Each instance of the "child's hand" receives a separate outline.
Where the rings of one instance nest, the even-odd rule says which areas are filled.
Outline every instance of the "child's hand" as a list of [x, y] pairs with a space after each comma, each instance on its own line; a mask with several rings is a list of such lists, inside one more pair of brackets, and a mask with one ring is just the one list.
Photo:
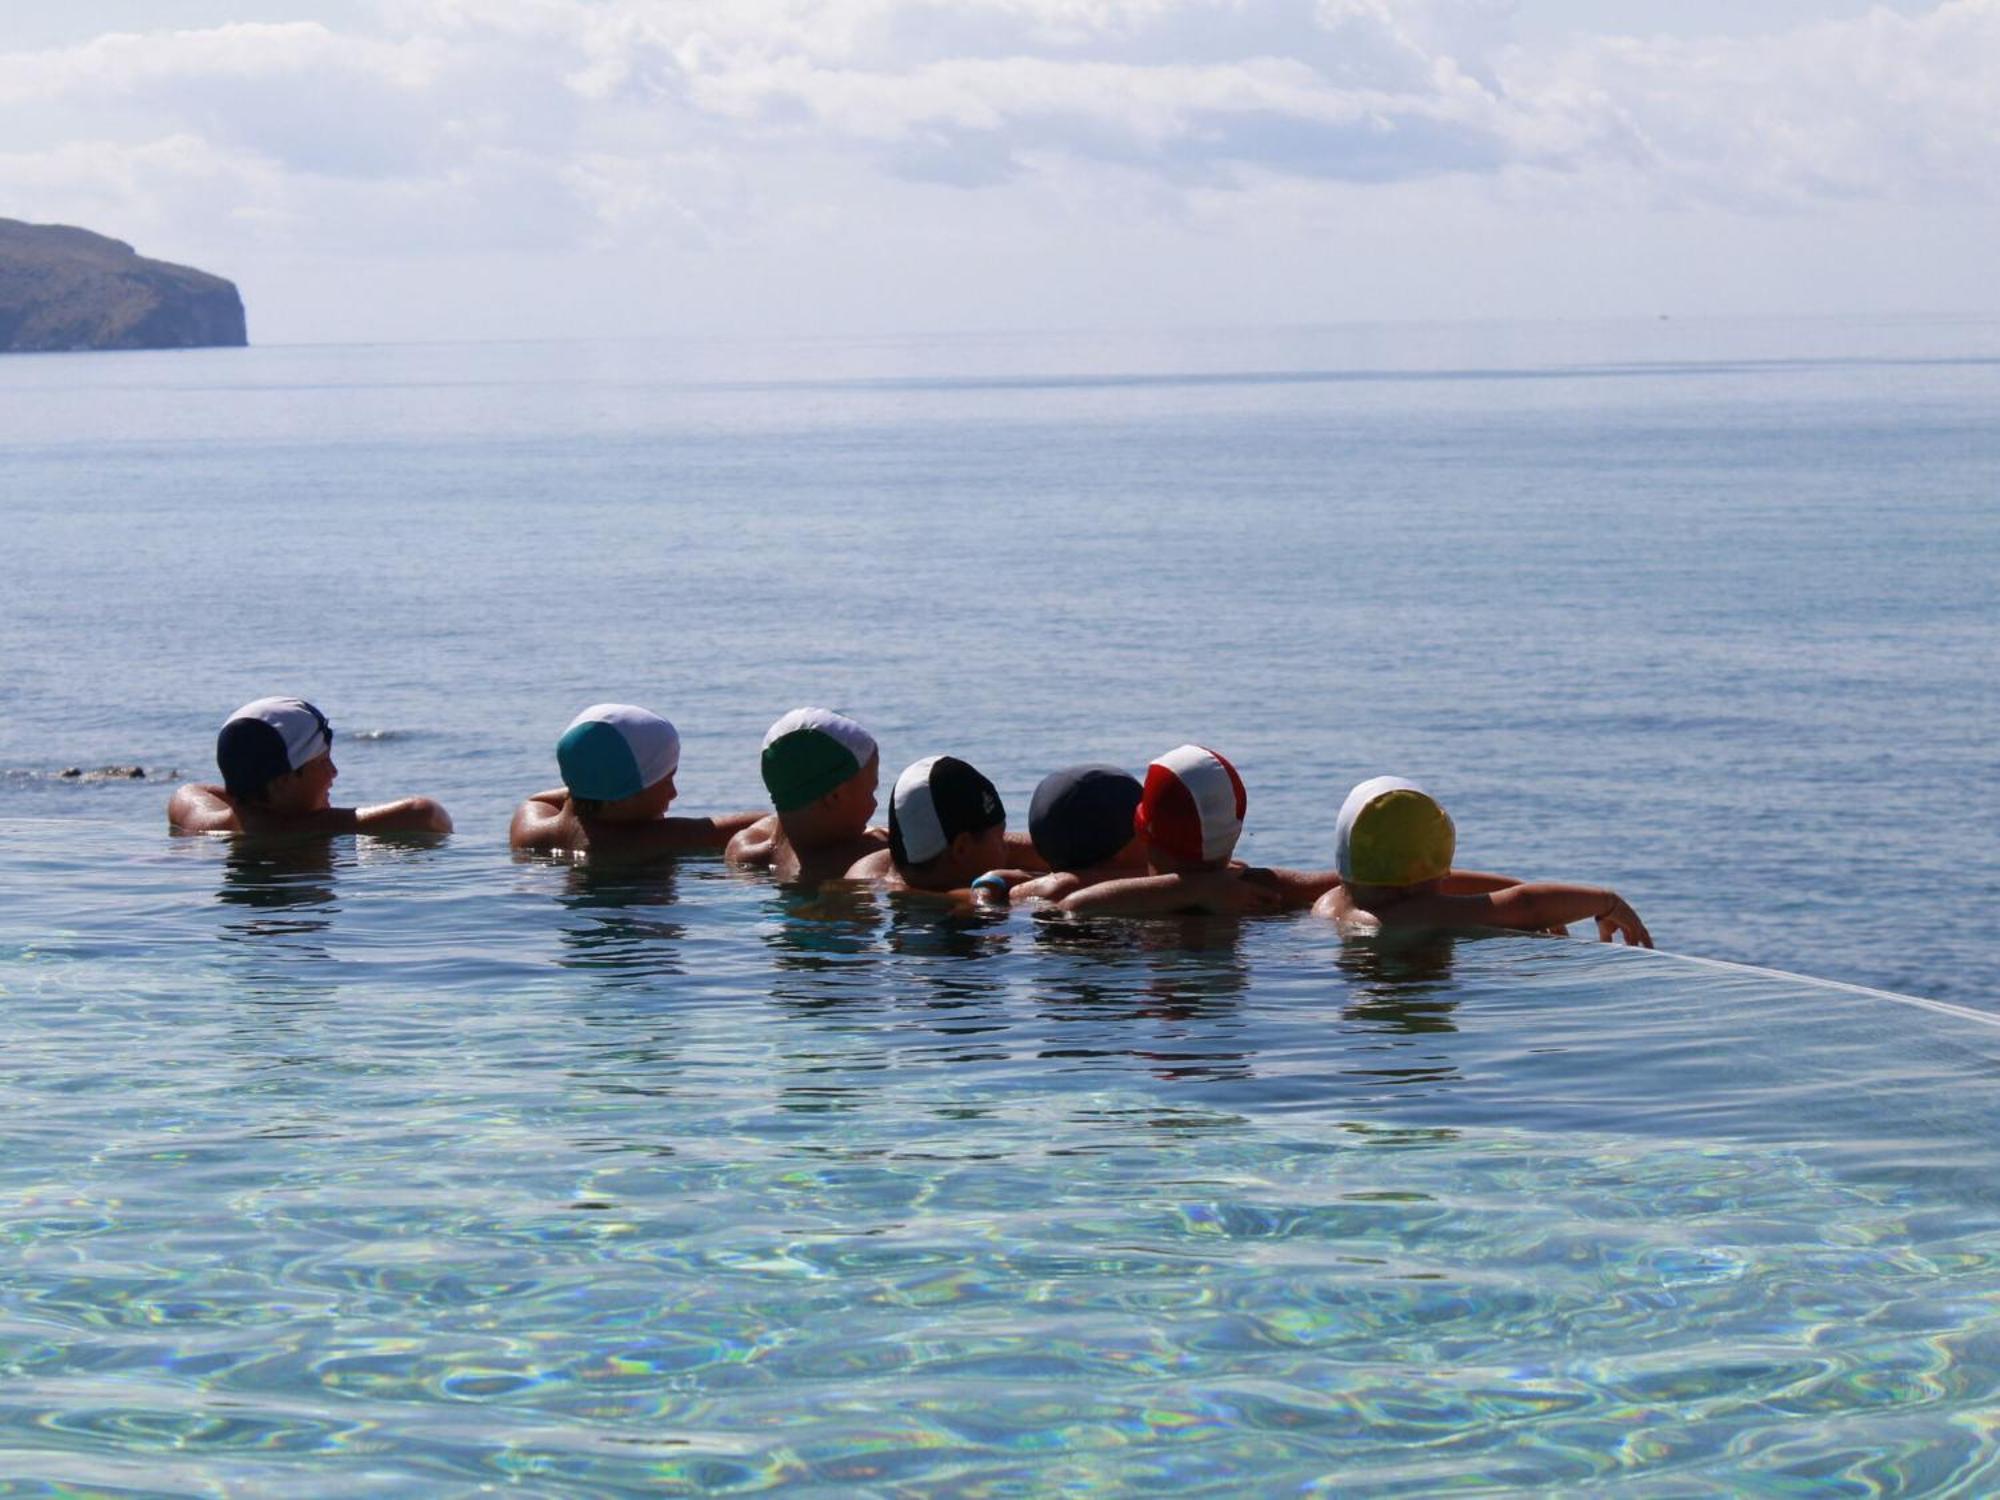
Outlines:
[[987, 871], [970, 881], [973, 903], [983, 907], [1007, 907], [1010, 902], [1010, 885], [1005, 873], [998, 871]]
[[1610, 893], [1610, 905], [1595, 917], [1599, 940], [1608, 943], [1613, 942], [1618, 935], [1622, 935], [1627, 945], [1652, 948], [1654, 944], [1646, 927], [1628, 903], [1614, 893]]
[[1276, 889], [1242, 879], [1235, 871], [1219, 870], [1185, 877], [1188, 887], [1208, 910], [1220, 915], [1240, 916], [1274, 913], [1282, 908], [1282, 895]]

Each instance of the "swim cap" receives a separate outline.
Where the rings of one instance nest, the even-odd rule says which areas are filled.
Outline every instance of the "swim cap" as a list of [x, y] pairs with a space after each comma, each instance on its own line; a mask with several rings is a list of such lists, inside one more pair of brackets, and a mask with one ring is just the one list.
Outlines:
[[217, 739], [217, 762], [229, 793], [245, 796], [259, 796], [272, 779], [296, 770], [330, 750], [333, 731], [323, 714], [311, 703], [300, 698], [266, 697], [242, 706], [225, 721]]
[[1343, 803], [1336, 825], [1335, 865], [1344, 882], [1363, 885], [1406, 886], [1438, 878], [1449, 872], [1455, 852], [1455, 828], [1450, 818], [1436, 801], [1408, 780], [1382, 775], [1355, 786]]
[[1149, 764], [1134, 827], [1153, 845], [1178, 858], [1194, 861], [1220, 861], [1230, 856], [1241, 832], [1248, 797], [1234, 767], [1223, 756], [1191, 743], [1169, 752]]
[[558, 741], [556, 754], [563, 782], [573, 796], [593, 801], [618, 801], [647, 789], [677, 770], [680, 748], [678, 732], [669, 721], [640, 707], [608, 703], [588, 707], [573, 720]]
[[1100, 864], [1116, 855], [1134, 836], [1134, 814], [1141, 799], [1140, 781], [1119, 767], [1087, 763], [1059, 770], [1042, 779], [1033, 796], [1028, 819], [1032, 844], [1054, 871], [1074, 871]]
[[898, 777], [890, 801], [889, 826], [891, 857], [899, 867], [923, 864], [945, 853], [956, 835], [979, 832], [1005, 822], [1004, 808], [992, 783], [966, 762], [950, 756], [932, 756], [910, 766]]
[[831, 792], [862, 769], [877, 753], [876, 742], [857, 722], [826, 709], [808, 707], [791, 710], [772, 725], [764, 740], [761, 759], [762, 778], [778, 812], [800, 808]]

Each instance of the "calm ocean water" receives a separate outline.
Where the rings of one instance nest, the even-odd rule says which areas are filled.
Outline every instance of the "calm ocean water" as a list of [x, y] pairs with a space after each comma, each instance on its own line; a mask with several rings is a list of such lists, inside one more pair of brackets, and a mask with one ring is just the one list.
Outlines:
[[[280, 349], [0, 360], [0, 503], [10, 548], [0, 652], [0, 1490], [74, 1494], [1072, 1494], [1984, 1494], [2000, 1485], [2000, 1106], [1993, 959], [2000, 324], [1669, 324], [1126, 338]], [[1346, 786], [1385, 769], [1423, 779], [1456, 814], [1464, 863], [1615, 884], [1670, 950], [1939, 998], [1942, 1006], [1670, 956], [1524, 938], [1344, 947], [1309, 919], [1157, 925], [963, 919], [865, 897], [796, 899], [708, 859], [624, 875], [506, 857], [510, 805], [553, 779], [552, 740], [577, 707], [608, 696], [652, 705], [681, 725], [686, 808], [755, 806], [761, 731], [794, 702], [840, 705], [878, 730], [888, 766], [949, 749], [989, 770], [1017, 815], [1046, 768], [1209, 742], [1245, 772], [1252, 858], [1323, 865]], [[256, 848], [164, 836], [164, 785], [60, 780], [60, 768], [126, 763], [203, 775], [222, 714], [272, 690], [311, 695], [338, 725], [343, 799], [433, 792], [458, 818], [449, 842]]]
[[1133, 764], [1191, 738], [1233, 757], [1252, 796], [1244, 850], [1256, 860], [1324, 865], [1344, 790], [1385, 769], [1424, 781], [1455, 813], [1467, 864], [1615, 885], [1669, 948], [1988, 1005], [1996, 950], [2000, 626], [2000, 323], [1703, 325], [1311, 330], [1267, 335], [675, 346], [667, 343], [303, 348], [0, 361], [0, 439], [10, 568], [0, 647], [0, 813], [157, 823], [157, 789], [56, 786], [30, 776], [107, 761], [208, 772], [214, 726], [235, 704], [274, 690], [312, 696], [346, 733], [341, 794], [364, 800], [419, 789], [445, 798], [466, 841], [495, 841], [515, 798], [552, 780], [552, 740], [579, 706], [611, 697], [657, 707], [685, 734], [684, 808], [756, 806], [755, 748], [767, 723], [797, 701], [841, 705], [877, 729], [890, 768], [948, 749], [989, 771], [1018, 815], [1041, 772], [1086, 757]]

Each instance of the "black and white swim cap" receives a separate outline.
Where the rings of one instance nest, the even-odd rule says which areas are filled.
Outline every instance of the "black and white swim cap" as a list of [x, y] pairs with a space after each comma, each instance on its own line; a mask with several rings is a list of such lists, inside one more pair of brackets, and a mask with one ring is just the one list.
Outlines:
[[924, 864], [947, 852], [953, 839], [961, 833], [978, 833], [1005, 822], [1004, 808], [992, 783], [969, 764], [952, 756], [931, 756], [910, 766], [898, 778], [889, 803], [890, 854], [899, 867]]

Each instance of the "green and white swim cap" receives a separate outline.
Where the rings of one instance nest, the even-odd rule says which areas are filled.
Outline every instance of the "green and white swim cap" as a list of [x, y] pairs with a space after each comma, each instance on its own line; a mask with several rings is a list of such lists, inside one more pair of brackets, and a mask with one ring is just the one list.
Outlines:
[[678, 732], [669, 721], [644, 709], [628, 705], [606, 703], [587, 708], [575, 718], [557, 743], [557, 757], [564, 784], [573, 796], [594, 801], [617, 801], [643, 791], [677, 770], [680, 748]]
[[1455, 853], [1455, 825], [1439, 804], [1412, 782], [1383, 775], [1357, 785], [1347, 796], [1337, 819], [1335, 864], [1344, 882], [1372, 886], [1408, 886], [1441, 877], [1450, 870]]
[[791, 811], [820, 799], [859, 772], [877, 753], [876, 741], [857, 722], [824, 708], [802, 707], [787, 713], [771, 726], [762, 745], [761, 774], [777, 812]]

